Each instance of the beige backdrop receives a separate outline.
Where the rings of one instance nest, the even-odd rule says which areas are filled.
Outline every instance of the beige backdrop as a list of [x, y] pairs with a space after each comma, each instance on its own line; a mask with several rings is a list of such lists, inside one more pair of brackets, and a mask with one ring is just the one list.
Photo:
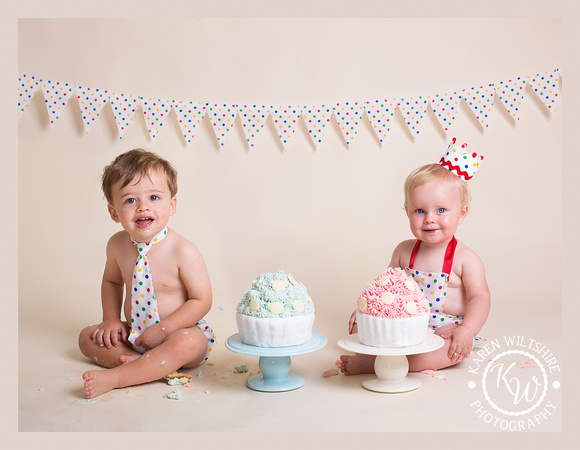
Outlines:
[[[120, 141], [110, 106], [106, 106], [88, 136], [84, 131], [76, 97], [71, 100], [51, 130], [41, 92], [37, 93], [19, 123], [19, 301], [21, 334], [56, 327], [72, 336], [85, 325], [101, 320], [99, 293], [106, 241], [120, 227], [109, 218], [99, 185], [102, 168], [121, 152], [140, 146], [152, 150], [173, 162], [179, 173], [178, 209], [169, 226], [196, 243], [205, 257], [214, 288], [214, 307], [208, 316], [222, 342], [236, 331], [234, 308], [257, 274], [284, 269], [306, 285], [317, 307], [316, 330], [324, 333], [332, 344], [346, 332], [346, 322], [364, 285], [387, 266], [394, 245], [411, 236], [402, 206], [402, 184], [407, 174], [419, 165], [439, 160], [449, 142], [429, 109], [419, 136], [413, 139], [398, 111], [387, 140], [381, 146], [365, 117], [354, 142], [348, 149], [333, 118], [322, 145], [315, 149], [301, 120], [286, 152], [282, 147], [270, 119], [254, 147], [248, 150], [238, 118], [224, 148], [220, 148], [207, 117], [190, 145], [185, 145], [173, 112], [157, 138], [150, 140], [140, 112]], [[464, 88], [553, 69], [562, 65], [560, 21], [547, 19], [287, 19], [121, 20], [25, 20], [19, 22], [19, 72], [47, 79], [151, 97], [233, 103], [311, 104], [421, 95]], [[551, 321], [541, 332], [555, 353], [560, 350], [562, 219], [562, 118], [560, 101], [552, 115], [527, 87], [519, 123], [514, 124], [496, 96], [489, 127], [484, 132], [464, 103], [460, 106], [452, 134], [486, 157], [481, 169], [470, 183], [473, 197], [471, 213], [456, 235], [483, 258], [492, 295], [492, 312], [483, 332], [492, 335], [518, 334], [533, 337], [546, 313]]]

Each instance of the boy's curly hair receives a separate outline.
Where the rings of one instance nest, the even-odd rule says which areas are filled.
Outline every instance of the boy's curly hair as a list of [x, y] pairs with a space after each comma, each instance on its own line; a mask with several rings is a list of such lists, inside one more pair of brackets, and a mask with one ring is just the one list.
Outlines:
[[154, 153], [140, 148], [137, 148], [122, 154], [104, 168], [103, 174], [101, 179], [103, 192], [106, 199], [109, 204], [113, 204], [112, 188], [115, 183], [122, 179], [121, 189], [126, 186], [136, 177], [139, 177], [139, 181], [143, 176], [148, 176], [149, 170], [161, 170], [166, 176], [167, 181], [172, 197], [176, 195], [177, 191], [177, 173], [171, 164], [166, 160]]

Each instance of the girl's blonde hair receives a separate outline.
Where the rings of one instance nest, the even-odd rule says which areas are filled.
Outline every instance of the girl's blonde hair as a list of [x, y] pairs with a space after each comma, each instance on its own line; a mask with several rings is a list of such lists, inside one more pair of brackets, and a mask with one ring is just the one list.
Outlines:
[[434, 180], [450, 183], [459, 190], [462, 206], [468, 206], [471, 201], [471, 195], [467, 183], [444, 167], [437, 163], [433, 163], [419, 167], [409, 174], [404, 184], [404, 191], [405, 197], [404, 208], [408, 213], [408, 199], [412, 191], [419, 186]]
[[105, 167], [102, 176], [102, 189], [106, 199], [109, 204], [113, 204], [113, 196], [112, 189], [114, 184], [122, 179], [121, 189], [126, 186], [137, 176], [141, 179], [144, 176], [148, 176], [149, 170], [160, 170], [165, 174], [172, 198], [177, 192], [177, 173], [170, 163], [156, 154], [142, 149], [138, 148], [119, 155], [113, 162]]

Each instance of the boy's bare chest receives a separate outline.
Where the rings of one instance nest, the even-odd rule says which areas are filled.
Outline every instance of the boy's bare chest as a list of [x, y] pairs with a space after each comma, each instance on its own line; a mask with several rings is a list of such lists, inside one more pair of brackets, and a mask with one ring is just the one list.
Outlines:
[[[152, 255], [148, 255], [147, 260], [147, 265], [150, 273], [151, 280], [157, 297], [162, 293], [178, 291], [182, 291], [183, 287], [179, 275], [179, 271], [176, 265], [171, 263], [169, 259], [164, 257], [163, 253], [159, 253]], [[134, 270], [136, 266], [137, 258], [137, 253], [129, 252], [124, 255], [119, 262], [122, 274], [123, 280], [129, 290], [132, 286], [134, 278]]]

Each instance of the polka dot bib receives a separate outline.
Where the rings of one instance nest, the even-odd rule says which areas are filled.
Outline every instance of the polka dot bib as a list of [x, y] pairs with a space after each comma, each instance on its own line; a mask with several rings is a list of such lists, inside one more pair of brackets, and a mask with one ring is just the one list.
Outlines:
[[154, 292], [150, 266], [146, 255], [153, 245], [161, 241], [166, 237], [168, 230], [166, 226], [161, 232], [154, 236], [154, 237], [149, 243], [139, 243], [132, 239], [132, 244], [136, 245], [139, 254], [134, 268], [131, 295], [131, 329], [129, 341], [135, 350], [143, 353], [148, 350], [135, 344], [135, 340], [150, 326], [159, 322], [160, 318], [158, 312], [156, 298]]
[[[441, 272], [423, 272], [413, 268], [414, 264], [421, 242], [419, 239], [413, 249], [408, 267], [405, 268], [406, 274], [416, 281], [429, 302], [430, 306], [429, 328], [435, 330], [443, 325], [452, 324], [458, 325], [463, 321], [463, 316], [458, 316], [450, 315], [444, 312], [447, 285], [450, 277], [455, 252], [457, 244], [456, 238], [454, 236], [447, 247]], [[479, 335], [474, 337], [476, 342], [484, 339]]]

